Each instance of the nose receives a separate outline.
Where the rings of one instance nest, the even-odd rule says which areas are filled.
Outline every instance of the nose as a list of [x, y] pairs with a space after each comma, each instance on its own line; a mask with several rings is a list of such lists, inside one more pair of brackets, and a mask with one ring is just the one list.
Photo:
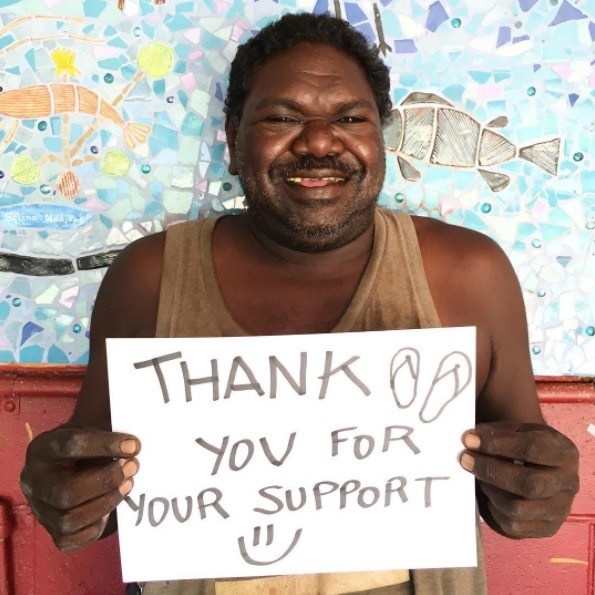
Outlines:
[[341, 153], [344, 149], [343, 142], [337, 136], [332, 124], [323, 119], [312, 119], [304, 123], [299, 135], [295, 140], [293, 147], [293, 152], [297, 155], [310, 155], [319, 158], [329, 155], [336, 155]]

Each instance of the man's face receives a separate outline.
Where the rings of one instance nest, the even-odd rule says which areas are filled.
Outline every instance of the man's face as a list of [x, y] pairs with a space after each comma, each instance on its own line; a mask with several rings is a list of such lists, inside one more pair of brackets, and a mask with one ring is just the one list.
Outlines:
[[340, 247], [361, 234], [372, 222], [375, 205], [385, 176], [385, 158], [380, 119], [374, 96], [365, 74], [357, 62], [344, 53], [328, 45], [304, 43], [272, 57], [255, 73], [238, 128], [228, 123], [227, 130], [231, 157], [230, 172], [238, 174], [245, 193], [249, 216], [261, 231], [285, 246], [304, 251], [315, 252]]

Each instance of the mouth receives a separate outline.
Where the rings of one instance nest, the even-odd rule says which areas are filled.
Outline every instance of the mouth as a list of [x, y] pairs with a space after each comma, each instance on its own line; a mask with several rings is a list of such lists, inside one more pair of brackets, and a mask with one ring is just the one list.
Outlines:
[[343, 184], [347, 182], [349, 178], [343, 175], [315, 175], [317, 176], [309, 175], [305, 175], [301, 176], [293, 176], [285, 178], [288, 184], [309, 188], [319, 188], [337, 184]]

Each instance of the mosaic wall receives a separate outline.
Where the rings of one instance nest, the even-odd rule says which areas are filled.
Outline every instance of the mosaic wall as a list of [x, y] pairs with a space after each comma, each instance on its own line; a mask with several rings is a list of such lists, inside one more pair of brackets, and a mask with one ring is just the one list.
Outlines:
[[158, 5], [145, 0], [0, 0], [0, 362], [86, 363], [90, 310], [104, 270], [127, 243], [179, 220], [207, 216], [241, 206], [241, 188], [227, 172], [222, 110], [227, 68], [239, 42], [279, 14], [289, 11], [331, 12], [349, 20], [368, 38], [378, 43], [391, 70], [395, 118], [387, 134], [388, 176], [381, 199], [382, 204], [477, 229], [495, 238], [509, 254], [520, 279], [526, 300], [535, 373], [595, 375], [595, 67], [595, 3], [591, 0], [348, 1], [344, 0], [166, 0]]

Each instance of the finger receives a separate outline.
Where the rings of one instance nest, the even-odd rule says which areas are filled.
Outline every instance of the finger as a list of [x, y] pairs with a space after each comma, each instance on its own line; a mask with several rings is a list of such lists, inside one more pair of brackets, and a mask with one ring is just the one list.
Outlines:
[[57, 462], [66, 462], [83, 459], [107, 457], [108, 458], [133, 457], [140, 451], [140, 441], [132, 435], [95, 429], [69, 428], [58, 428], [40, 435], [30, 443], [27, 454], [27, 460], [33, 462], [43, 461], [48, 463]]
[[566, 490], [572, 496], [578, 491], [578, 479], [574, 473], [559, 468], [524, 465], [475, 452], [471, 453], [467, 451], [461, 456], [461, 465], [467, 470], [471, 472], [481, 481], [510, 493], [530, 499], [548, 498]]
[[578, 464], [578, 452], [572, 441], [556, 430], [548, 426], [540, 424], [524, 424], [513, 422], [494, 422], [480, 425], [464, 435], [463, 442], [467, 448], [487, 454], [538, 465], [554, 467]]
[[57, 510], [67, 511], [86, 502], [91, 501], [118, 488], [127, 480], [137, 473], [139, 466], [137, 459], [125, 460], [121, 459], [103, 465], [81, 470], [76, 470], [71, 467], [67, 468], [46, 470], [37, 469], [35, 473], [22, 472], [22, 491], [29, 497], [33, 496], [38, 500]]
[[105, 519], [104, 527], [109, 515], [132, 489], [133, 485], [132, 480], [128, 480], [119, 487], [100, 497], [73, 508], [65, 511], [57, 509], [38, 499], [31, 499], [29, 503], [34, 514], [55, 540], [64, 538], [77, 533], [89, 526], [95, 525]]
[[69, 552], [77, 550], [98, 540], [104, 532], [109, 516], [109, 515], [97, 522], [84, 528], [77, 532], [69, 535], [52, 536], [56, 547], [63, 552]]
[[527, 521], [512, 519], [504, 514], [489, 502], [488, 503], [489, 513], [502, 531], [507, 537], [518, 539], [525, 538], [548, 537], [553, 535], [557, 532], [565, 517], [561, 517], [549, 520], [531, 520]]
[[513, 495], [493, 486], [480, 482], [481, 489], [489, 501], [491, 506], [495, 509], [504, 517], [516, 522], [540, 521], [545, 522], [551, 522], [566, 517], [570, 510], [572, 502], [572, 497], [565, 493], [550, 498], [529, 500]]

